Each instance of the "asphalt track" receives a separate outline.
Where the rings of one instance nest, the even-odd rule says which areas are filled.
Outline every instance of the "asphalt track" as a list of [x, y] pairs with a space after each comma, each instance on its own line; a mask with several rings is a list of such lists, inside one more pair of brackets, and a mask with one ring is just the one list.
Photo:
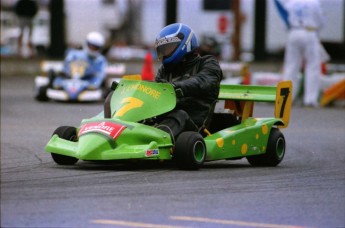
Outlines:
[[[199, 171], [180, 171], [172, 163], [136, 164], [103, 164], [79, 161], [75, 166], [60, 166], [55, 164], [48, 153], [44, 153], [44, 147], [53, 132], [58, 126], [67, 125], [77, 126], [83, 118], [88, 118], [100, 112], [102, 108], [102, 103], [88, 104], [66, 104], [54, 102], [40, 103], [33, 100], [33, 77], [16, 76], [8, 77], [1, 75], [1, 227], [168, 227], [270, 227], [281, 228], [304, 227], [341, 228], [345, 226], [345, 109], [340, 107], [316, 109], [294, 106], [291, 115], [291, 123], [289, 128], [283, 130], [287, 143], [286, 157], [278, 167], [270, 168], [255, 168], [250, 166], [246, 160], [209, 162]], [[259, 116], [272, 115], [274, 106], [264, 104], [256, 107], [255, 114]]]

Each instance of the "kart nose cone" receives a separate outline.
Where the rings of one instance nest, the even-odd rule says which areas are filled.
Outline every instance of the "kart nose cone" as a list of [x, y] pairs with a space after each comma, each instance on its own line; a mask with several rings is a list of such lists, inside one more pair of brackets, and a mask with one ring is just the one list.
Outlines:
[[115, 141], [109, 138], [108, 137], [98, 133], [90, 133], [80, 136], [78, 146], [77, 156], [79, 159], [86, 160], [101, 160], [102, 158], [102, 151], [106, 151], [111, 150], [115, 148]]

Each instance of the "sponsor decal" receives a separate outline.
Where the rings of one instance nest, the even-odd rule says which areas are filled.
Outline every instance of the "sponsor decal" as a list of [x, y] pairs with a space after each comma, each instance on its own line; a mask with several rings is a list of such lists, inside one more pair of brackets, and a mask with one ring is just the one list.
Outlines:
[[161, 94], [161, 92], [156, 90], [153, 88], [143, 85], [139, 84], [135, 84], [127, 86], [123, 88], [122, 93], [124, 93], [132, 90], [136, 90], [144, 93], [148, 95], [157, 100], [158, 99], [160, 98]]
[[114, 139], [116, 139], [122, 132], [122, 131], [127, 127], [113, 122], [94, 122], [92, 123], [87, 123], [82, 126], [79, 132], [79, 136], [83, 135], [87, 133], [94, 132], [100, 133], [108, 136]]
[[145, 156], [148, 157], [152, 156], [159, 155], [159, 150], [157, 149], [150, 149], [146, 151]]

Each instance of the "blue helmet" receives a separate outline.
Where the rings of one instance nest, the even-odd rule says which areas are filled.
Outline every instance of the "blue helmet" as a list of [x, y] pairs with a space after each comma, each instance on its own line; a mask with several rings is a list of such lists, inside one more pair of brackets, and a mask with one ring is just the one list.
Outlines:
[[156, 38], [155, 47], [157, 54], [158, 59], [162, 61], [164, 65], [172, 63], [175, 64], [181, 61], [187, 54], [192, 52], [199, 47], [198, 41], [194, 33], [190, 27], [181, 23], [175, 23], [167, 26], [162, 29]]

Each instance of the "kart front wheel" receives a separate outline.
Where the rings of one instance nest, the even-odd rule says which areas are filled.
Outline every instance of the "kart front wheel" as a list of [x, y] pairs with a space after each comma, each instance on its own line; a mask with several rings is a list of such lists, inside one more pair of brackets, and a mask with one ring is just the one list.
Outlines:
[[[61, 126], [54, 131], [53, 135], [56, 134], [61, 138], [64, 139], [71, 141], [76, 141], [77, 137], [76, 133], [76, 129], [75, 127], [65, 126]], [[53, 159], [57, 164], [62, 165], [74, 165], [78, 160], [78, 159], [73, 157], [57, 154], [55, 153], [51, 153], [51, 155]]]
[[36, 87], [35, 98], [36, 100], [41, 101], [48, 101], [49, 99], [47, 95], [47, 91], [48, 87], [46, 86], [41, 86], [37, 88]]
[[248, 162], [252, 165], [255, 166], [276, 166], [283, 160], [285, 153], [285, 139], [283, 135], [280, 130], [276, 128], [272, 128], [269, 137], [266, 153], [261, 155], [256, 155], [247, 157]]
[[199, 169], [202, 165], [205, 159], [206, 155], [206, 146], [202, 136], [196, 132], [182, 132], [178, 137], [175, 144], [174, 153], [174, 158], [176, 161], [179, 168], [184, 169], [191, 170], [195, 170]]

